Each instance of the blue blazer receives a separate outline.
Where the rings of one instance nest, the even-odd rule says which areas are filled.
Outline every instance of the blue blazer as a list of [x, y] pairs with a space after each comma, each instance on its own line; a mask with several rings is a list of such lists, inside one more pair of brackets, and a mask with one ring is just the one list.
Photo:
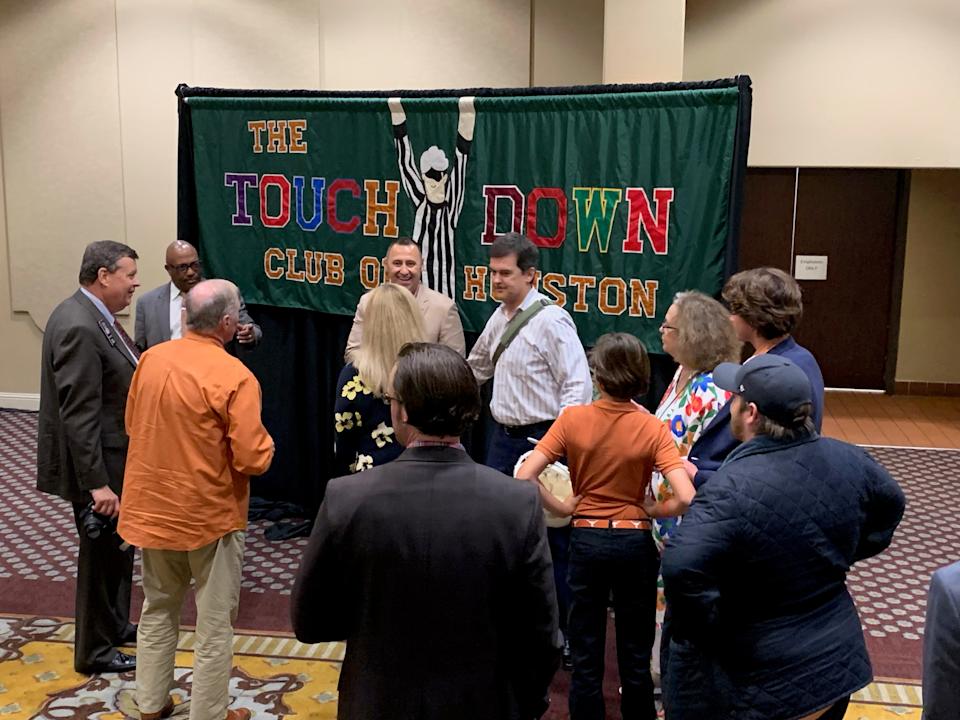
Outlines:
[[[730, 426], [730, 403], [727, 403], [708, 425], [689, 451], [689, 459], [698, 469], [693, 485], [698, 489], [716, 472], [727, 457], [740, 443], [732, 434]], [[805, 348], [799, 345], [792, 337], [788, 337], [769, 351], [768, 353], [785, 357], [800, 367], [810, 379], [813, 391], [813, 418], [818, 434], [821, 429], [824, 397], [824, 383], [821, 371], [814, 356]]]

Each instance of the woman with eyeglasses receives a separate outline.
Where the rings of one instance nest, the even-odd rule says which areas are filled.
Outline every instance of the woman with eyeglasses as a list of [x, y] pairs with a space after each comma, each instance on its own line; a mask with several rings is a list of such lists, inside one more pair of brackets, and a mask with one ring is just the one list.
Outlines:
[[[682, 457], [686, 457], [693, 445], [730, 399], [730, 393], [715, 387], [711, 370], [722, 362], [740, 361], [740, 343], [737, 339], [725, 308], [720, 302], [699, 291], [678, 292], [667, 311], [660, 331], [663, 351], [678, 363], [678, 367], [657, 408], [655, 415], [667, 428]], [[655, 673], [661, 672], [660, 649], [665, 610], [662, 576], [658, 579], [657, 616], [657, 632], [653, 659]], [[653, 523], [653, 537], [660, 553], [680, 520], [677, 516], [655, 519]], [[662, 473], [655, 471], [652, 478], [653, 495], [660, 503], [669, 500], [674, 494], [672, 487]]]
[[394, 433], [386, 390], [390, 372], [396, 362], [399, 351], [408, 342], [423, 342], [425, 334], [422, 315], [412, 294], [400, 285], [385, 282], [371, 292], [365, 315], [363, 336], [359, 346], [339, 375], [335, 407], [335, 429], [336, 433], [333, 477], [359, 472], [395, 459], [403, 450]]
[[[708, 425], [719, 413], [730, 398], [730, 393], [715, 387], [711, 370], [722, 362], [739, 361], [741, 344], [735, 335], [726, 310], [720, 302], [699, 291], [678, 292], [666, 313], [660, 332], [663, 350], [679, 365], [654, 414], [668, 427], [682, 457], [686, 457], [690, 449]], [[665, 518], [654, 523], [654, 539], [661, 550], [679, 519]], [[672, 495], [671, 489], [661, 473], [653, 473], [653, 496], [662, 502]]]

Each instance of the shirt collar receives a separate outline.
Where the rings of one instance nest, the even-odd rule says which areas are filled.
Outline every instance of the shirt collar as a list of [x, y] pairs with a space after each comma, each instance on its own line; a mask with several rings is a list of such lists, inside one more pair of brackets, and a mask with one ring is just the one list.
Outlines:
[[459, 442], [448, 442], [433, 440], [414, 440], [405, 447], [411, 448], [428, 447], [450, 447], [461, 450], [465, 450], [464, 446]]
[[180, 290], [171, 280], [170, 285], [170, 296], [171, 302], [178, 297], [182, 295]]
[[81, 286], [80, 290], [95, 306], [108, 321], [111, 326], [115, 323], [115, 317], [107, 308], [100, 298], [99, 298], [85, 288]]

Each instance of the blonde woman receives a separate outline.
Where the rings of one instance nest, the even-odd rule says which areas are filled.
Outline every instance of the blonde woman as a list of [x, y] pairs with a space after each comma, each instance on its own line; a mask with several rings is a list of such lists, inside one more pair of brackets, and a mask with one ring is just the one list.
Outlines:
[[400, 348], [408, 342], [423, 342], [425, 334], [422, 315], [413, 295], [401, 285], [386, 283], [371, 291], [367, 305], [361, 343], [339, 375], [335, 409], [335, 427], [336, 435], [334, 476], [359, 472], [395, 459], [402, 451], [392, 429], [389, 403], [384, 394], [390, 372], [396, 361]]

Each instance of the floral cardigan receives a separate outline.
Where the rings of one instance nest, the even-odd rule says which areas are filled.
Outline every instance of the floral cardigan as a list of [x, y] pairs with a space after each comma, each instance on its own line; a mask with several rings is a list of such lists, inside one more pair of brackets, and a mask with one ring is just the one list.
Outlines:
[[360, 472], [376, 465], [381, 465], [395, 459], [404, 450], [395, 437], [390, 414], [390, 405], [382, 398], [374, 395], [372, 389], [366, 386], [352, 363], [348, 363], [341, 372], [338, 381], [335, 406], [335, 467], [331, 477]]

